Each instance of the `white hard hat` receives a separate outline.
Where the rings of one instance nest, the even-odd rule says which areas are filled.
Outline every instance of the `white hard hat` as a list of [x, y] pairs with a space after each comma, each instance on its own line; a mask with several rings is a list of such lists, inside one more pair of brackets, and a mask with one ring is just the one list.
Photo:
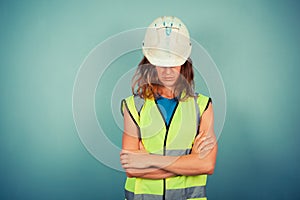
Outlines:
[[181, 20], [176, 17], [172, 16], [163, 16], [154, 20], [147, 29], [146, 32], [143, 44], [143, 53], [152, 65], [163, 67], [167, 67], [178, 66], [184, 64], [189, 57], [191, 53], [191, 45], [190, 38], [188, 30]]

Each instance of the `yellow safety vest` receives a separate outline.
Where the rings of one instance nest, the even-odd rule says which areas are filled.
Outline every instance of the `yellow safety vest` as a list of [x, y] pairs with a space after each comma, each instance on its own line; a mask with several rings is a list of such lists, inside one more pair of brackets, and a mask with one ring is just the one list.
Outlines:
[[[140, 132], [140, 137], [145, 148], [149, 153], [170, 156], [178, 156], [190, 154], [194, 139], [198, 132], [199, 119], [207, 106], [210, 98], [199, 93], [197, 98], [189, 97], [187, 100], [178, 102], [171, 117], [169, 125], [166, 125], [164, 118], [161, 114], [158, 105], [154, 99], [147, 99], [143, 101], [141, 110], [137, 110], [137, 102], [138, 96], [130, 96], [122, 101], [122, 113], [126, 105], [126, 107], [130, 115], [138, 127]], [[125, 185], [125, 198], [128, 200], [186, 200], [190, 199], [197, 200], [206, 200], [206, 185], [207, 175], [185, 176], [180, 175], [172, 177], [158, 180], [139, 178], [127, 178]]]

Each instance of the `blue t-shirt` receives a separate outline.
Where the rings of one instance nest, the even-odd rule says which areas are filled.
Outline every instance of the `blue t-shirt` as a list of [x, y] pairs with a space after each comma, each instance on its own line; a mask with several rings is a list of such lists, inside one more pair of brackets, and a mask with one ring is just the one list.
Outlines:
[[175, 108], [178, 101], [176, 97], [172, 99], [164, 98], [166, 97], [159, 96], [156, 100], [156, 101], [163, 116], [167, 125], [169, 125], [170, 121], [170, 119], [172, 116]]

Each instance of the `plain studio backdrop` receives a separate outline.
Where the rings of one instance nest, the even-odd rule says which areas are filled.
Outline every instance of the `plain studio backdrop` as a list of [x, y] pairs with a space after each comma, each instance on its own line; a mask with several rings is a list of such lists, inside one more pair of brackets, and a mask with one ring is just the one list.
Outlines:
[[[300, 55], [299, 2], [290, 0], [280, 1], [244, 1], [240, 0], [220, 1], [91, 1], [26, 0], [28, 1], [0, 1], [0, 8], [0, 134], [0, 199], [56, 199], [66, 200], [123, 199], [124, 173], [107, 167], [90, 154], [81, 141], [74, 122], [72, 108], [72, 94], [77, 72], [86, 57], [93, 48], [111, 36], [126, 30], [148, 26], [156, 17], [164, 15], [176, 15], [189, 27], [191, 37], [200, 43], [207, 51], [218, 67], [223, 79], [227, 97], [226, 110], [226, 119], [219, 143], [219, 149], [215, 173], [208, 178], [207, 193], [210, 200], [225, 199], [237, 200], [244, 199], [299, 199], [300, 195], [298, 190], [300, 161], [299, 150], [299, 93]], [[114, 61], [99, 82], [95, 95], [95, 112], [108, 139], [117, 146], [121, 146], [122, 130], [117, 126], [111, 111], [110, 103], [113, 86], [123, 74], [134, 68], [142, 56], [141, 51], [134, 51], [125, 55]], [[196, 74], [197, 92], [209, 93], [200, 75]]]

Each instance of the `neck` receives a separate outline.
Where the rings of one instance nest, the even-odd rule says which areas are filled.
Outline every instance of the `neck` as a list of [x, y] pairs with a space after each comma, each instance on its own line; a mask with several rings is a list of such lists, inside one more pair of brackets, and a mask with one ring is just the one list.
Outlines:
[[175, 97], [174, 88], [160, 87], [162, 88], [158, 88], [160, 89], [158, 90], [160, 95], [167, 98], [173, 98]]

